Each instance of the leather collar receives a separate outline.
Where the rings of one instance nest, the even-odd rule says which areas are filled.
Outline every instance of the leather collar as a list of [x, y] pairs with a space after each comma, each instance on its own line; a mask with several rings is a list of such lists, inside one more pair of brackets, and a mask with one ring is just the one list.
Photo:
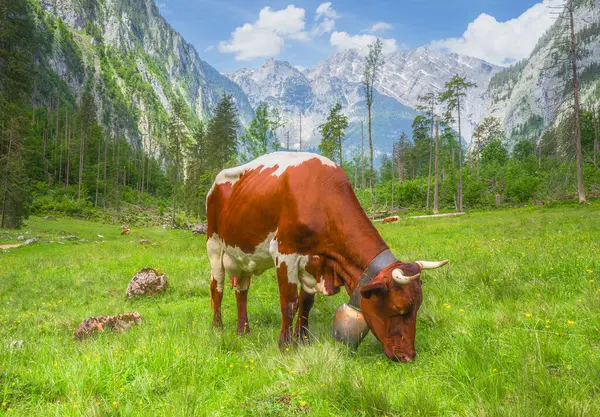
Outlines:
[[384, 269], [396, 262], [398, 262], [397, 258], [392, 253], [389, 249], [382, 252], [373, 259], [364, 271], [359, 279], [355, 288], [350, 298], [349, 306], [359, 311], [360, 311], [360, 304], [361, 300], [360, 287], [370, 284], [377, 275]]

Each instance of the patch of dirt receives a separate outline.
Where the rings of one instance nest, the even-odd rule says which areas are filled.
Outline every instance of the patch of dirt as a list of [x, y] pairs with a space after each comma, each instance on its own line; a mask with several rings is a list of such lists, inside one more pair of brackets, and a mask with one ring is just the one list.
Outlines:
[[19, 247], [23, 245], [22, 243], [18, 244], [4, 244], [0, 245], [0, 249], [5, 250], [13, 248], [15, 248]]

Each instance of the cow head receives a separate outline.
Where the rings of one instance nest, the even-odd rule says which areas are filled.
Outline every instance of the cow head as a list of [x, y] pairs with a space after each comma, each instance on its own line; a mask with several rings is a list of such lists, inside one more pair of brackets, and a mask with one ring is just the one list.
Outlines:
[[378, 275], [371, 283], [360, 288], [362, 298], [361, 307], [364, 317], [371, 330], [383, 345], [385, 354], [392, 360], [405, 362], [413, 360], [416, 355], [414, 344], [416, 331], [416, 316], [422, 301], [422, 291], [420, 277], [422, 270], [439, 268], [449, 262], [445, 260], [440, 262], [433, 262], [419, 261], [411, 263], [395, 263], [383, 270]]

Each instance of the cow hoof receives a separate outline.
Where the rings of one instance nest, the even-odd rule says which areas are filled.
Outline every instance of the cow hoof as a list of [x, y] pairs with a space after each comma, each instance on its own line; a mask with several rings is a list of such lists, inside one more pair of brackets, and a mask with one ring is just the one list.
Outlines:
[[308, 333], [304, 331], [303, 332], [297, 333], [294, 336], [297, 343], [301, 345], [308, 344], [310, 343], [310, 339]]
[[221, 329], [223, 328], [223, 324], [221, 320], [213, 320], [213, 321], [212, 325], [213, 329]]
[[250, 333], [250, 329], [247, 323], [245, 325], [237, 327], [237, 332], [238, 336], [242, 336], [249, 335]]

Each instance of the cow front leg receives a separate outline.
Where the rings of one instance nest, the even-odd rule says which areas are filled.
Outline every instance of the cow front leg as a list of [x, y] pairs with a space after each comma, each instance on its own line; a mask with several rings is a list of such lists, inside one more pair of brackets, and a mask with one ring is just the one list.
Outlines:
[[223, 253], [221, 244], [216, 235], [212, 235], [207, 241], [207, 252], [210, 264], [211, 270], [210, 292], [211, 296], [210, 304], [214, 313], [212, 326], [215, 328], [221, 328], [223, 327], [221, 315], [221, 304], [223, 295], [224, 287], [225, 272], [223, 264]]
[[308, 293], [302, 288], [300, 291], [299, 304], [299, 311], [295, 329], [295, 337], [300, 343], [304, 343], [308, 341], [309, 336], [308, 329], [308, 319], [309, 313], [314, 303], [314, 299], [315, 295]]
[[292, 343], [293, 339], [292, 329], [293, 321], [298, 305], [298, 287], [296, 283], [290, 283], [288, 279], [288, 271], [286, 263], [282, 263], [277, 269], [277, 274], [280, 297], [280, 305], [282, 316], [282, 325], [280, 333], [279, 344], [280, 349], [284, 349]]
[[235, 286], [235, 291], [236, 297], [238, 318], [237, 327], [237, 335], [243, 335], [250, 333], [248, 314], [247, 313], [247, 296], [248, 294], [251, 276], [249, 275], [243, 275], [238, 278], [234, 278]]
[[213, 310], [213, 320], [212, 324], [213, 328], [222, 328], [223, 326], [221, 314], [221, 305], [223, 294], [223, 290], [219, 291], [217, 280], [211, 277], [211, 283], [210, 287], [211, 295], [211, 306]]

